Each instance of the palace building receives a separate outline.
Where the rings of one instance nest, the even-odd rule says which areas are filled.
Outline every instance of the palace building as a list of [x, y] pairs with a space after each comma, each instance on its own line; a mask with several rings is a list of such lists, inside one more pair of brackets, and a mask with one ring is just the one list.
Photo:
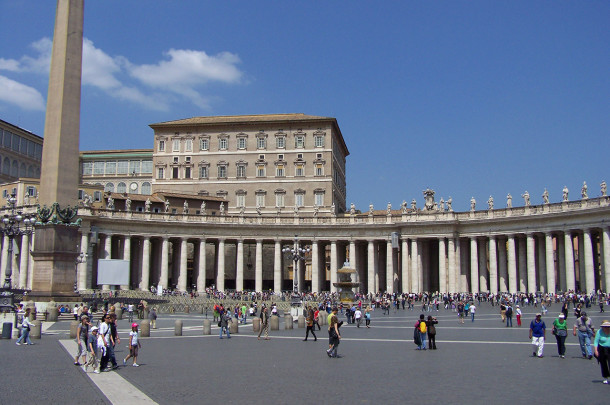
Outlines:
[[[350, 154], [335, 118], [297, 114], [270, 115], [199, 117], [153, 124], [153, 149], [92, 151], [81, 152], [80, 216], [82, 220], [79, 249], [88, 256], [84, 263], [78, 263], [76, 284], [79, 290], [122, 288], [149, 290], [152, 286], [187, 291], [213, 287], [219, 290], [292, 290], [295, 284], [300, 291], [336, 291], [337, 272], [346, 262], [357, 271], [361, 292], [419, 292], [546, 292], [607, 290], [610, 283], [610, 202], [604, 183], [594, 197], [585, 191], [577, 198], [511, 207], [456, 212], [434, 201], [434, 192], [428, 189], [423, 207], [414, 206], [361, 211], [346, 206], [346, 157]], [[122, 259], [130, 261], [129, 285], [117, 286], [97, 285], [97, 259]], [[35, 209], [37, 180], [19, 172], [0, 187], [5, 196], [14, 190], [24, 211]], [[18, 253], [13, 256], [13, 285], [20, 287], [30, 287], [32, 266], [30, 253], [33, 236], [15, 241]], [[304, 261], [291, 261], [282, 250], [297, 245], [310, 248]], [[2, 272], [6, 268], [8, 240], [5, 236], [2, 248]], [[9, 125], [10, 133], [22, 133]]]

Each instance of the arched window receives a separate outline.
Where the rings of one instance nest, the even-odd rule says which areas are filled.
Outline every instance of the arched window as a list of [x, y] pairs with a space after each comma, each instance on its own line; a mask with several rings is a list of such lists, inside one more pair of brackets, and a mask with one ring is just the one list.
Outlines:
[[143, 182], [141, 188], [141, 194], [146, 195], [150, 195], [151, 193], [151, 183], [149, 182]]
[[114, 184], [112, 183], [107, 183], [105, 186], [104, 191], [107, 192], [114, 192]]
[[19, 175], [19, 165], [17, 161], [16, 160], [12, 162], [11, 171], [11, 176], [14, 177], [18, 177]]
[[117, 193], [125, 193], [126, 191], [126, 184], [123, 182], [119, 182], [117, 186]]
[[32, 178], [36, 177], [35, 176], [35, 171], [33, 166], [31, 164], [28, 168], [28, 173], [27, 177]]
[[20, 167], [20, 171], [19, 176], [22, 177], [27, 177], [27, 167], [25, 163], [22, 163]]
[[11, 163], [9, 158], [8, 157], [3, 160], [2, 171], [3, 174], [8, 175], [10, 174]]

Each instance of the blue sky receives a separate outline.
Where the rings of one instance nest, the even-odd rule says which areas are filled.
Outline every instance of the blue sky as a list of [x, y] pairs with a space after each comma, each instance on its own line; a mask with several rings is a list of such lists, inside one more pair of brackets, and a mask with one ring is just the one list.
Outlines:
[[[544, 188], [548, 188], [552, 202], [560, 201], [563, 185], [569, 186], [571, 199], [578, 199], [583, 181], [588, 181], [590, 196], [598, 196], [600, 181], [610, 181], [608, 169], [610, 114], [610, 1], [392, 1], [376, 2], [354, 1], [149, 1], [88, 0], [85, 6], [85, 51], [81, 114], [81, 150], [151, 148], [153, 132], [147, 124], [194, 116], [303, 112], [307, 114], [336, 117], [351, 153], [347, 160], [348, 205], [352, 202], [365, 211], [372, 202], [377, 209], [415, 199], [423, 206], [422, 189], [434, 188], [438, 200], [451, 196], [455, 210], [468, 210], [470, 198], [475, 197], [479, 209], [486, 208], [489, 196], [493, 194], [496, 208], [505, 207], [507, 193], [513, 194], [515, 206], [523, 204], [520, 195], [529, 190], [534, 204], [540, 203]], [[42, 135], [48, 80], [48, 62], [56, 1], [0, 0], [0, 118]]]

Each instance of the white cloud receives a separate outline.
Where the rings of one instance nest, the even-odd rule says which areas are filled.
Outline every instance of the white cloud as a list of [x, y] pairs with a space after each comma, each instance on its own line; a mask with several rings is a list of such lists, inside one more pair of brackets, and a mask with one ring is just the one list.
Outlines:
[[[170, 58], [154, 64], [134, 65], [127, 58], [120, 56], [111, 56], [95, 46], [91, 40], [84, 38], [83, 45], [82, 85], [100, 89], [111, 97], [137, 104], [147, 109], [160, 110], [169, 110], [171, 104], [180, 100], [170, 95], [177, 95], [204, 109], [210, 108], [210, 99], [200, 93], [199, 88], [212, 81], [234, 84], [240, 82], [243, 73], [235, 66], [240, 62], [238, 55], [227, 52], [223, 52], [211, 57], [202, 51], [172, 49], [165, 54]], [[0, 58], [0, 70], [22, 73], [35, 73], [48, 75], [52, 50], [52, 41], [48, 38], [43, 38], [30, 45], [38, 54], [33, 57], [25, 55], [18, 60]], [[146, 88], [156, 89], [157, 93], [146, 94]], [[31, 90], [35, 89], [22, 85]]]
[[10, 104], [13, 104], [25, 110], [38, 110], [45, 111], [45, 102], [42, 94], [33, 88], [0, 75], [0, 100]]

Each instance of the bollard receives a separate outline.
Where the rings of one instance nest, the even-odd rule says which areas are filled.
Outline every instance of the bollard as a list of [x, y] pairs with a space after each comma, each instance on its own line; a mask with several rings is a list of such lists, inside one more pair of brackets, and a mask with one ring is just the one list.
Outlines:
[[143, 313], [143, 319], [148, 319], [150, 311], [148, 307], [145, 307]]
[[188, 313], [186, 314], [190, 313], [190, 308], [187, 304], [184, 308], [184, 313]]
[[150, 337], [150, 321], [146, 319], [145, 319], [141, 321], [140, 328], [140, 336], [145, 337]]
[[42, 321], [38, 320], [31, 322], [35, 325], [31, 327], [30, 334], [30, 338], [35, 339], [41, 339], [41, 331]]
[[293, 317], [290, 315], [286, 315], [284, 316], [285, 330], [289, 330], [293, 329]]
[[118, 305], [119, 304], [115, 305], [115, 311], [114, 311], [117, 317], [117, 320], [122, 320], [123, 318], [123, 312], [120, 306]]
[[203, 335], [211, 335], [211, 321], [208, 319], [204, 319], [203, 324]]
[[253, 332], [258, 332], [260, 331], [261, 323], [260, 318], [257, 317], [252, 319]]
[[[279, 330], [279, 317], [275, 315], [272, 315], [270, 318], [270, 329], [273, 330]], [[259, 321], [260, 323], [260, 320]]]
[[47, 307], [47, 315], [48, 313], [46, 320], [52, 322], [57, 322], [58, 320], [59, 315], [59, 311], [55, 302], [50, 302], [48, 306]]
[[301, 314], [298, 318], [298, 328], [305, 328], [305, 317], [302, 315]]
[[70, 326], [70, 338], [72, 339], [76, 339], [77, 337], [79, 322], [77, 321], [71, 321]]
[[239, 333], [239, 323], [236, 319], [232, 318], [229, 324], [229, 331], [231, 334], [235, 334]]
[[175, 323], [175, 328], [174, 335], [177, 336], [182, 336], [182, 330], [183, 324], [182, 320], [176, 320]]
[[13, 328], [13, 324], [10, 322], [4, 322], [2, 326], [2, 339], [11, 339], [12, 335]]

